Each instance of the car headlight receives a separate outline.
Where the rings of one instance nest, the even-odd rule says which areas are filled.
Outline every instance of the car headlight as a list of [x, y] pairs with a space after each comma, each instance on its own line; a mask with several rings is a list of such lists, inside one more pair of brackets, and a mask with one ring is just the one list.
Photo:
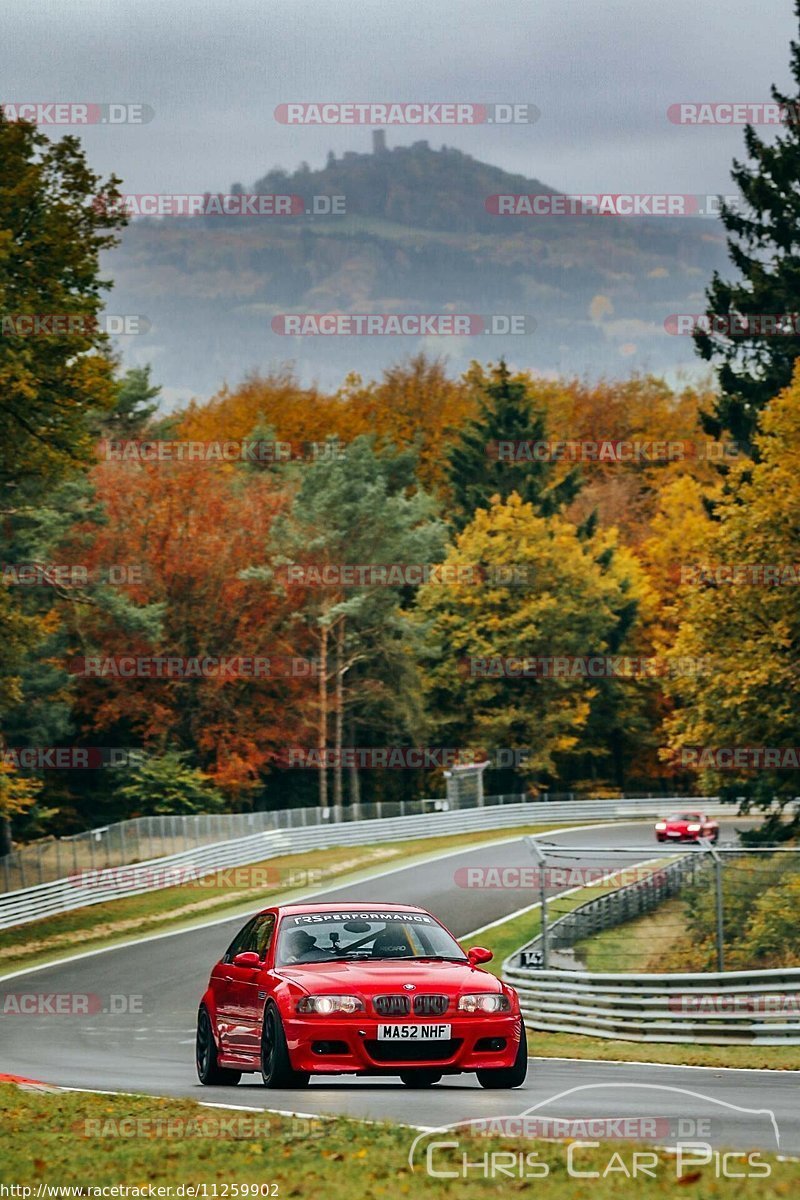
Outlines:
[[667, 823], [663, 821], [657, 823], [655, 827], [656, 831], [661, 832], [666, 831], [667, 827]]
[[464, 1012], [481, 1012], [485, 1013], [507, 1011], [511, 1008], [509, 997], [501, 993], [475, 993], [462, 995], [458, 1000], [457, 1009]]
[[701, 829], [701, 824], [687, 824], [687, 832], [699, 832]]
[[302, 997], [297, 1005], [297, 1012], [302, 1013], [313, 1013], [319, 1015], [330, 1015], [336, 1013], [352, 1013], [365, 1011], [365, 1005], [360, 998], [350, 995], [318, 995]]

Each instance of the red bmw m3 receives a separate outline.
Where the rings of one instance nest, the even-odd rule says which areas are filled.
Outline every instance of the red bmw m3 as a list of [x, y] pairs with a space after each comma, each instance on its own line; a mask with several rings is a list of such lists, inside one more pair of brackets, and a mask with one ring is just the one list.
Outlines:
[[408, 1086], [426, 1087], [439, 1082], [442, 1076], [474, 1071], [484, 1088], [515, 1088], [524, 1082], [527, 1070], [527, 1043], [516, 991], [481, 968], [493, 955], [479, 946], [466, 952], [437, 919], [420, 907], [399, 904], [321, 903], [284, 905], [265, 909], [245, 924], [214, 968], [199, 1007], [196, 1057], [199, 1080], [205, 1085], [236, 1084], [246, 1072], [260, 1072], [267, 1088], [304, 1087], [315, 1074], [396, 1075]]

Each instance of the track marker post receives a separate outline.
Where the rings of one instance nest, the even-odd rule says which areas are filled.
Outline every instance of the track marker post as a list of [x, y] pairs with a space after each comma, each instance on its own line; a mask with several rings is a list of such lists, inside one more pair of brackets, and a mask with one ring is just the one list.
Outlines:
[[537, 840], [532, 836], [527, 836], [525, 840], [530, 851], [536, 859], [539, 866], [541, 929], [542, 963], [542, 969], [547, 970], [549, 966], [549, 940], [546, 879], [544, 867], [546, 860], [546, 856], [542, 851]]

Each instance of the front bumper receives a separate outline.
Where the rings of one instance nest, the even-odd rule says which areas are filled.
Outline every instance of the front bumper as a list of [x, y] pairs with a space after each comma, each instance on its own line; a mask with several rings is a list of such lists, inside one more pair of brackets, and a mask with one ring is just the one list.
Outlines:
[[433, 1068], [449, 1073], [512, 1067], [521, 1037], [521, 1016], [512, 1014], [446, 1016], [439, 1019], [452, 1025], [450, 1041], [377, 1041], [378, 1025], [392, 1022], [354, 1016], [325, 1018], [293, 1016], [282, 1018], [292, 1066], [295, 1070], [313, 1073], [354, 1073], [395, 1074], [413, 1068]]

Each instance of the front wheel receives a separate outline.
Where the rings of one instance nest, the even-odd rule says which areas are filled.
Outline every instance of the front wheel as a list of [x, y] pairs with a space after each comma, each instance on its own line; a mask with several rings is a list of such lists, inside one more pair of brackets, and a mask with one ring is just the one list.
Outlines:
[[198, 1014], [196, 1045], [196, 1064], [198, 1077], [203, 1086], [222, 1085], [232, 1086], [238, 1084], [241, 1078], [241, 1072], [220, 1067], [217, 1060], [217, 1049], [209, 1015], [204, 1007]]
[[478, 1082], [484, 1089], [508, 1089], [521, 1086], [525, 1081], [527, 1073], [528, 1063], [526, 1030], [523, 1022], [519, 1045], [513, 1065], [509, 1068], [486, 1069], [477, 1071]]
[[442, 1078], [442, 1073], [431, 1070], [420, 1069], [401, 1073], [400, 1076], [402, 1083], [407, 1086], [415, 1088], [428, 1087], [437, 1084]]
[[264, 1087], [278, 1088], [304, 1087], [309, 1083], [310, 1075], [305, 1072], [295, 1071], [291, 1066], [286, 1039], [279, 1013], [272, 1003], [265, 1009], [263, 1025], [261, 1049], [261, 1068]]

